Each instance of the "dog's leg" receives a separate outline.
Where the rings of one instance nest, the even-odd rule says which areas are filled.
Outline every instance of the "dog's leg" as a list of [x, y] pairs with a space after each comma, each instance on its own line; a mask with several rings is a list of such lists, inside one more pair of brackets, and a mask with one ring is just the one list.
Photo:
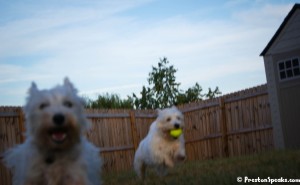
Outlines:
[[172, 159], [168, 156], [167, 155], [164, 159], [164, 163], [167, 167], [171, 168], [174, 167], [174, 163]]
[[24, 183], [22, 184], [27, 185], [36, 185], [47, 184], [47, 183], [43, 177], [33, 177], [35, 178], [30, 178], [26, 179]]
[[73, 182], [71, 181], [66, 182], [66, 184], [64, 185], [88, 185], [88, 184], [85, 179], [81, 179]]
[[143, 161], [139, 159], [135, 159], [134, 164], [134, 168], [137, 174], [140, 179], [144, 179], [145, 177], [146, 165]]
[[166, 176], [168, 172], [167, 173], [167, 169], [165, 165], [163, 164], [161, 165], [159, 165], [156, 169], [157, 175], [161, 177]]
[[39, 159], [35, 159], [37, 160], [33, 160], [33, 161], [30, 168], [29, 169], [28, 174], [27, 174], [25, 182], [22, 183], [25, 185], [33, 185], [48, 184], [46, 183], [45, 174], [45, 166], [41, 163]]
[[141, 167], [141, 179], [144, 180], [145, 178], [146, 169], [146, 165], [143, 163]]
[[185, 150], [184, 141], [183, 137], [179, 138], [181, 139], [179, 147], [178, 146], [176, 153], [175, 151], [174, 160], [177, 162], [184, 162], [186, 159], [186, 155]]
[[186, 150], [182, 149], [180, 150], [175, 154], [174, 159], [176, 162], [184, 162], [186, 160], [186, 156], [185, 151]]

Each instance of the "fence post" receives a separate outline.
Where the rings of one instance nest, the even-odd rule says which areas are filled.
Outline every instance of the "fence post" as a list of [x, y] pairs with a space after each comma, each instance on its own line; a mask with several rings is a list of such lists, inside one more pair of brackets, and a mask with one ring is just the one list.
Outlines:
[[20, 142], [23, 143], [25, 139], [25, 135], [24, 137], [25, 131], [25, 121], [23, 112], [22, 107], [20, 107], [17, 109], [19, 121], [19, 126], [20, 134], [19, 132], [20, 136]]
[[135, 152], [138, 146], [137, 130], [136, 125], [135, 113], [134, 111], [130, 111], [130, 117], [131, 129], [133, 144]]
[[227, 157], [229, 156], [228, 145], [228, 138], [227, 131], [226, 114], [224, 98], [220, 97], [222, 98], [219, 98], [220, 115], [220, 120], [222, 135], [222, 148], [223, 156]]

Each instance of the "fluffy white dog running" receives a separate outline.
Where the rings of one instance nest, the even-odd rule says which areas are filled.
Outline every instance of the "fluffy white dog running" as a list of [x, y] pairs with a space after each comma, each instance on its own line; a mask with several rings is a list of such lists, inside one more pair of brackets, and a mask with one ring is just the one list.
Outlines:
[[185, 160], [186, 157], [185, 152], [185, 148], [184, 137], [182, 133], [179, 137], [174, 137], [169, 134], [171, 130], [180, 128], [184, 128], [183, 115], [174, 105], [173, 107], [161, 110], [158, 110], [158, 116], [156, 120], [151, 124], [150, 129], [146, 137], [141, 141], [137, 150], [135, 154], [134, 163], [134, 168], [138, 176], [143, 180], [145, 176], [145, 172], [147, 167], [152, 167], [156, 169], [158, 175], [165, 175], [168, 168], [172, 168], [177, 163]]

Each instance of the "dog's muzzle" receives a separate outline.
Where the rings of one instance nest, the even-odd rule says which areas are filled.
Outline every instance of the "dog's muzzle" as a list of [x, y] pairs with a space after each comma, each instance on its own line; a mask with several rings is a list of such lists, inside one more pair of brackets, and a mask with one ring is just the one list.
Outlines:
[[67, 136], [67, 128], [65, 126], [65, 116], [62, 114], [58, 113], [53, 116], [53, 122], [55, 126], [51, 129], [50, 129], [49, 133], [51, 137], [51, 138], [55, 143], [59, 144], [64, 142]]
[[57, 113], [59, 114], [55, 114], [53, 117], [53, 122], [57, 125], [59, 126], [64, 124], [65, 120], [65, 116], [63, 114]]
[[61, 127], [55, 127], [52, 129], [50, 129], [49, 133], [51, 137], [51, 138], [55, 143], [59, 144], [64, 142], [67, 137], [67, 129], [63, 127], [59, 128]]

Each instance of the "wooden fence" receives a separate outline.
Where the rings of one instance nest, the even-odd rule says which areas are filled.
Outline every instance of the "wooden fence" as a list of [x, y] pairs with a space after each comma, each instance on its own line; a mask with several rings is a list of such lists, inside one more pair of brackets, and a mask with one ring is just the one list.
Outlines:
[[[185, 129], [186, 151], [188, 160], [199, 160], [212, 159], [222, 157], [247, 155], [273, 149], [273, 142], [270, 106], [268, 100], [267, 86], [264, 85], [241, 91], [210, 100], [201, 101], [183, 105], [178, 107], [183, 113], [185, 121]], [[135, 150], [140, 142], [146, 135], [149, 127], [156, 117], [156, 112], [153, 110], [100, 110], [91, 109], [86, 110], [87, 116], [92, 121], [92, 128], [87, 134], [88, 139], [101, 148], [101, 153], [104, 163], [104, 171], [119, 171], [131, 169]], [[24, 131], [24, 118], [21, 107], [0, 107], [0, 153], [2, 153], [8, 148], [20, 143], [25, 139], [22, 134]], [[0, 174], [1, 182], [10, 182], [10, 175], [1, 163], [0, 170]]]

